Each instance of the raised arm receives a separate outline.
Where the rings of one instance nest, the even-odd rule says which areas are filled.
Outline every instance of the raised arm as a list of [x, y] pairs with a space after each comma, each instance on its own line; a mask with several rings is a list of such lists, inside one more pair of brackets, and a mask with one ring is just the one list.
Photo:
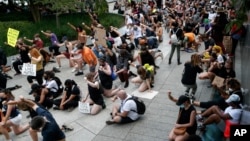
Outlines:
[[76, 30], [76, 27], [70, 23], [69, 22], [67, 23], [72, 29]]

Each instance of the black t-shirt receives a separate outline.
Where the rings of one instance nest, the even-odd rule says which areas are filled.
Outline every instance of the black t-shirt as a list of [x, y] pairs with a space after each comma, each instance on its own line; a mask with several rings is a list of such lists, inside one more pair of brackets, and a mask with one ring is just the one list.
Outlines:
[[65, 87], [67, 88], [65, 88], [66, 94], [66, 99], [68, 99], [71, 95], [75, 95], [74, 99], [71, 100], [79, 101], [80, 99], [80, 90], [78, 86], [74, 85], [70, 88]]
[[[190, 118], [191, 112], [197, 110], [194, 108], [195, 107], [191, 105], [187, 110], [184, 108], [180, 108], [180, 110], [181, 114], [179, 119], [177, 123], [180, 124], [185, 124], [190, 122]], [[186, 132], [190, 134], [188, 135], [195, 134], [197, 127], [197, 123], [195, 119], [195, 124], [194, 122], [193, 126], [189, 127], [188, 126]]]
[[198, 66], [194, 66], [190, 63], [192, 62], [188, 62], [183, 66], [185, 66], [181, 82], [184, 84], [188, 85], [192, 85], [196, 83], [196, 79], [197, 73], [201, 73], [203, 70]]

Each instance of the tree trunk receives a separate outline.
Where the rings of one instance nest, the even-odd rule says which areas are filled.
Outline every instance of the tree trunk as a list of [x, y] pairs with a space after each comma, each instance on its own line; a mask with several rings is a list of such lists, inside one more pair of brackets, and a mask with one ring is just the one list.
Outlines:
[[41, 18], [41, 16], [39, 10], [39, 6], [35, 4], [34, 4], [33, 0], [30, 0], [30, 8], [33, 18], [34, 22], [40, 22]]

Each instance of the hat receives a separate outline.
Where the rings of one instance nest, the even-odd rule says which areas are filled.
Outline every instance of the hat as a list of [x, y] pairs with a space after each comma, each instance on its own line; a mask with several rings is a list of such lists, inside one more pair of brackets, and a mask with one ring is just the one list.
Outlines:
[[228, 103], [235, 102], [239, 102], [240, 101], [240, 97], [236, 94], [232, 94], [226, 101]]
[[189, 98], [187, 96], [183, 95], [182, 95], [178, 98], [178, 102], [177, 100], [176, 105], [180, 105], [189, 100]]
[[38, 84], [36, 83], [34, 84], [32, 84], [31, 89], [31, 93], [30, 91], [31, 94], [35, 92], [42, 87]]

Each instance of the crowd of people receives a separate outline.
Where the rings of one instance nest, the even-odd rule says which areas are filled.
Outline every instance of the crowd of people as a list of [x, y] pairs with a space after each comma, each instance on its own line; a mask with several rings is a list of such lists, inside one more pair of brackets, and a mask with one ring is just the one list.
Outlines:
[[[156, 65], [155, 61], [159, 57], [163, 60], [163, 54], [158, 47], [166, 38], [162, 35], [165, 29], [169, 34], [171, 49], [168, 62], [171, 66], [173, 55], [176, 49], [177, 59], [177, 65], [182, 65], [180, 51], [182, 50], [192, 54], [190, 60], [185, 61], [181, 82], [186, 89], [179, 98], [175, 98], [168, 92], [169, 99], [175, 102], [180, 108], [178, 119], [173, 129], [169, 134], [169, 140], [186, 140], [196, 134], [197, 129], [204, 130], [208, 124], [214, 123], [218, 124], [219, 128], [224, 132], [226, 119], [229, 124], [237, 124], [239, 121], [240, 110], [243, 103], [243, 97], [240, 83], [236, 78], [236, 74], [233, 68], [232, 56], [234, 56], [235, 50], [237, 43], [233, 46], [232, 52], [228, 52], [225, 48], [222, 41], [225, 34], [224, 30], [227, 23], [235, 18], [235, 11], [228, 0], [209, 1], [205, 0], [200, 0], [186, 1], [185, 4], [180, 0], [166, 0], [164, 4], [154, 0], [144, 0], [140, 1], [120, 1], [116, 3], [117, 8], [124, 6], [126, 10], [124, 13], [126, 30], [124, 34], [119, 32], [118, 29], [110, 25], [106, 30], [105, 43], [101, 44], [98, 40], [95, 35], [98, 34], [98, 29], [105, 29], [97, 15], [94, 13], [89, 13], [91, 20], [91, 25], [82, 24], [82, 26], [75, 26], [68, 21], [67, 25], [77, 32], [77, 39], [70, 40], [65, 36], [60, 42], [56, 34], [49, 30], [45, 31], [41, 30], [41, 34], [47, 37], [51, 42], [47, 52], [44, 46], [43, 41], [39, 33], [35, 33], [33, 39], [29, 39], [24, 37], [17, 40], [16, 47], [20, 55], [12, 64], [15, 71], [14, 76], [21, 75], [20, 66], [24, 63], [36, 64], [36, 76], [27, 76], [27, 84], [30, 85], [31, 90], [29, 94], [33, 96], [32, 100], [21, 97], [17, 100], [6, 87], [7, 80], [5, 85], [1, 84], [3, 90], [0, 94], [1, 102], [4, 115], [0, 125], [0, 132], [4, 134], [6, 140], [11, 140], [8, 131], [8, 127], [12, 127], [15, 134], [19, 134], [29, 129], [30, 135], [33, 141], [37, 140], [37, 132], [42, 131], [43, 140], [49, 140], [50, 135], [56, 133], [54, 140], [65, 140], [65, 136], [53, 117], [53, 116], [48, 110], [53, 107], [54, 110], [66, 110], [78, 107], [78, 102], [89, 103], [91, 106], [90, 115], [97, 115], [101, 110], [106, 108], [104, 97], [112, 97], [113, 101], [117, 99], [121, 100], [121, 104], [113, 106], [110, 120], [106, 121], [107, 125], [118, 123], [127, 123], [137, 121], [140, 116], [137, 112], [137, 106], [135, 101], [129, 100], [132, 96], [125, 91], [130, 86], [130, 82], [138, 86], [138, 92], [150, 91], [154, 88], [155, 76], [160, 67]], [[195, 100], [195, 95], [198, 86], [196, 82], [197, 74], [199, 79], [209, 79], [213, 88], [220, 97], [215, 100], [202, 102]], [[86, 73], [82, 80], [87, 83], [88, 93], [83, 96], [79, 86], [75, 81], [69, 78], [64, 81], [57, 77], [56, 73], [62, 71], [61, 59], [67, 58], [69, 62], [69, 67], [76, 76], [82, 76]], [[32, 119], [29, 125], [20, 125], [22, 117], [18, 109], [23, 110], [29, 109]], [[212, 83], [217, 76], [225, 80], [221, 87]], [[179, 135], [175, 134], [174, 128], [186, 127], [186, 133]], [[55, 60], [58, 66], [50, 70], [46, 69], [47, 65], [51, 60]], [[123, 88], [114, 86], [113, 82], [117, 77], [121, 83], [124, 83]], [[230, 34], [235, 34], [241, 32], [240, 27], [232, 30]], [[196, 111], [195, 106], [205, 108], [200, 114]], [[87, 38], [91, 39], [93, 46], [87, 46]], [[204, 33], [199, 32], [202, 26], [206, 27]], [[204, 41], [205, 49], [199, 47]], [[202, 122], [198, 127], [196, 118]], [[84, 67], [89, 67], [88, 72], [84, 72]], [[133, 72], [131, 67], [135, 67], [137, 72]], [[86, 34], [86, 30], [90, 30], [90, 35]], [[5, 67], [6, 63], [1, 65], [1, 69]], [[60, 50], [65, 47], [64, 51]]]

